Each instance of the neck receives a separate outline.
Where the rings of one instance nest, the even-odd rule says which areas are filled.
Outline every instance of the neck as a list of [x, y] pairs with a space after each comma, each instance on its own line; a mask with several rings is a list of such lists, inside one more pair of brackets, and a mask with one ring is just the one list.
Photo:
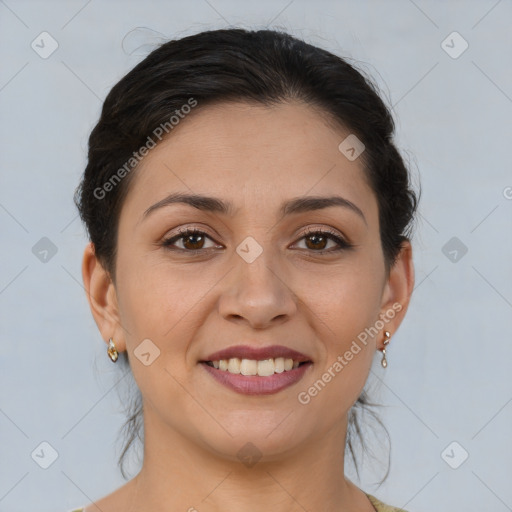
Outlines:
[[[144, 461], [142, 469], [133, 481], [133, 495], [130, 500], [131, 510], [161, 512], [172, 510], [181, 510], [191, 512], [237, 512], [241, 510], [255, 512], [302, 512], [306, 510], [322, 510], [327, 512], [358, 511], [365, 512], [374, 510], [365, 495], [344, 476], [344, 451], [346, 435], [346, 422], [319, 439], [314, 440], [290, 454], [271, 461], [262, 460], [252, 465], [245, 465], [238, 460], [234, 461], [216, 454], [174, 431], [160, 422], [153, 416], [148, 417], [145, 409]], [[245, 445], [246, 440], [239, 442], [240, 446]]]

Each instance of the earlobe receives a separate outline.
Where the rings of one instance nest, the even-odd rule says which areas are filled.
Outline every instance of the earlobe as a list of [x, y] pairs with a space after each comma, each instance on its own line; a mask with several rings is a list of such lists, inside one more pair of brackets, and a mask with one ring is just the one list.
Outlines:
[[119, 351], [124, 350], [124, 342], [118, 334], [120, 329], [118, 306], [115, 288], [110, 276], [96, 257], [94, 249], [94, 244], [91, 242], [85, 247], [82, 264], [82, 275], [87, 298], [91, 311], [102, 337], [106, 344], [111, 337], [116, 337], [116, 346]]
[[[411, 296], [414, 286], [414, 270], [412, 252], [412, 244], [407, 240], [402, 243], [401, 249], [393, 266], [390, 270], [388, 278], [384, 289], [380, 315], [386, 322], [384, 329], [394, 335], [401, 323], [408, 308]], [[384, 348], [383, 342], [385, 338], [379, 339], [379, 351]]]

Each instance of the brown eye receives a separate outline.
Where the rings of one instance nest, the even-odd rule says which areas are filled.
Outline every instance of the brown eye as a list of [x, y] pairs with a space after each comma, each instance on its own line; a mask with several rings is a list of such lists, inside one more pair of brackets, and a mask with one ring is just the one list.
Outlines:
[[196, 250], [197, 249], [201, 249], [204, 243], [204, 239], [203, 235], [199, 234], [192, 234], [182, 237], [183, 241], [183, 244], [186, 249]]
[[[213, 240], [205, 233], [195, 229], [187, 229], [180, 232], [180, 234], [163, 241], [162, 245], [167, 248], [180, 250], [188, 252], [192, 252], [210, 248], [214, 246], [204, 247], [207, 240]], [[176, 242], [181, 243], [183, 246], [176, 245]]]
[[[345, 249], [349, 249], [353, 246], [334, 233], [329, 231], [318, 230], [314, 230], [306, 233], [301, 239], [305, 241], [305, 248], [313, 252], [321, 253], [327, 253], [334, 252]], [[335, 246], [327, 247], [329, 242], [333, 242]]]
[[328, 241], [327, 237], [320, 234], [312, 234], [305, 237], [306, 242], [306, 246], [310, 249], [318, 249], [323, 250], [326, 246]]

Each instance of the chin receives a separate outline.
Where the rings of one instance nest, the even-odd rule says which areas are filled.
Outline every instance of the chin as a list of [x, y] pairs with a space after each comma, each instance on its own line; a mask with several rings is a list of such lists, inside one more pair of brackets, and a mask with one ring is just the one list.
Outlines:
[[232, 461], [237, 459], [243, 462], [246, 457], [268, 462], [278, 460], [299, 450], [305, 441], [312, 436], [304, 432], [298, 432], [296, 424], [286, 421], [295, 415], [289, 411], [268, 411], [237, 412], [235, 422], [232, 416], [224, 416], [219, 422], [224, 425], [229, 433], [223, 431], [222, 435], [213, 437], [211, 430], [203, 433], [203, 440], [215, 454]]

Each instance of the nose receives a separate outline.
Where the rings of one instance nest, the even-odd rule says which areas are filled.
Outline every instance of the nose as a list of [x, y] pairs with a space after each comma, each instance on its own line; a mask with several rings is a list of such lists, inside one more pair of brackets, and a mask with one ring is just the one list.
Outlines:
[[266, 257], [267, 251], [263, 252], [255, 261], [248, 263], [235, 254], [235, 268], [228, 274], [225, 284], [225, 288], [219, 299], [219, 312], [226, 319], [230, 321], [246, 322], [249, 326], [255, 329], [263, 329], [275, 324], [288, 321], [297, 311], [296, 297], [291, 288], [285, 273], [279, 271], [277, 266]]

